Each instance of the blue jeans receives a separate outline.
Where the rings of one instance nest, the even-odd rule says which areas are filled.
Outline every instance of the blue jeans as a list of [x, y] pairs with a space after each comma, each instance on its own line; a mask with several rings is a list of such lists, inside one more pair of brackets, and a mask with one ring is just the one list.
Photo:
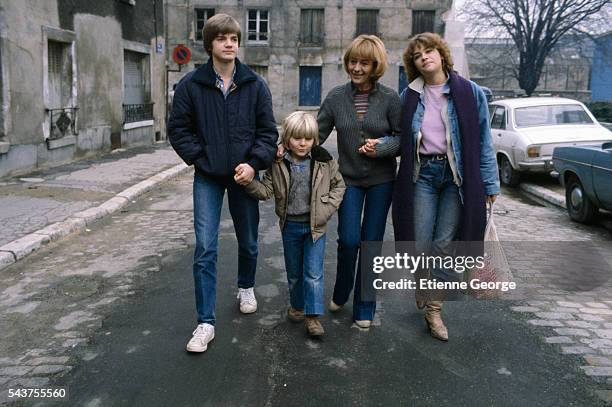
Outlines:
[[294, 309], [303, 310], [306, 315], [322, 315], [324, 309], [323, 292], [324, 288], [323, 275], [326, 235], [322, 236], [314, 243], [309, 222], [297, 222], [287, 220], [283, 227], [282, 234], [284, 254], [291, 305]]
[[361, 301], [361, 276], [360, 263], [357, 269], [357, 280], [355, 284], [355, 266], [357, 262], [361, 241], [383, 241], [388, 211], [391, 203], [393, 188], [393, 181], [368, 187], [347, 186], [343, 200], [339, 209], [337, 273], [333, 296], [334, 303], [341, 305], [345, 304], [354, 286], [355, 290], [353, 298], [353, 320], [373, 320], [376, 306], [375, 301]]
[[227, 188], [229, 208], [238, 242], [238, 278], [237, 285], [241, 288], [249, 288], [254, 286], [258, 248], [257, 244], [259, 217], [258, 201], [248, 195], [242, 186], [235, 183], [231, 178], [226, 181], [209, 178], [196, 173], [193, 185], [194, 213], [194, 225], [196, 240], [193, 267], [195, 290], [196, 306], [198, 317], [198, 323], [205, 323], [215, 325], [216, 278], [216, 264], [217, 260], [219, 227], [224, 194]]
[[[430, 255], [441, 256], [453, 255], [453, 243], [459, 227], [461, 211], [461, 202], [458, 188], [454, 183], [451, 169], [447, 160], [422, 160], [419, 174], [414, 191], [414, 217], [415, 239], [418, 254], [422, 252]], [[440, 268], [430, 269], [431, 277], [439, 281], [459, 281], [461, 276], [451, 270]]]

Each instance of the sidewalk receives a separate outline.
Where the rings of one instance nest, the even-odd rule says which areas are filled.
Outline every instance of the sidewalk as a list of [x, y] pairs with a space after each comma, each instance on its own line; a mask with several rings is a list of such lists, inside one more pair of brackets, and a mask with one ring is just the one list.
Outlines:
[[128, 150], [118, 150], [100, 157], [84, 160], [45, 170], [39, 170], [24, 176], [0, 180], [0, 270], [31, 253], [46, 244], [70, 234], [83, 231], [94, 221], [120, 210], [142, 194], [168, 179], [190, 170], [175, 153], [169, 145], [165, 144], [136, 148]]
[[547, 187], [538, 185], [531, 183], [522, 183], [518, 186], [521, 190], [552, 205], [565, 209], [565, 197], [563, 193], [563, 189], [560, 185], [553, 187], [549, 186]]

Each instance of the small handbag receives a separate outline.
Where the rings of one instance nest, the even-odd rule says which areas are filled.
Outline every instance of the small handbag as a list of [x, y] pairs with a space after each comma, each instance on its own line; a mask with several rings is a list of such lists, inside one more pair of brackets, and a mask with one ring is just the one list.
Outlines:
[[[481, 283], [511, 282], [513, 280], [511, 271], [506, 257], [498, 237], [495, 225], [493, 219], [493, 203], [489, 203], [487, 210], [487, 221], [484, 238], [484, 267], [481, 268], [475, 267], [469, 271], [469, 281], [477, 280]], [[470, 283], [469, 294], [476, 299], [498, 299], [502, 298], [504, 293], [500, 287], [496, 288], [473, 288]]]

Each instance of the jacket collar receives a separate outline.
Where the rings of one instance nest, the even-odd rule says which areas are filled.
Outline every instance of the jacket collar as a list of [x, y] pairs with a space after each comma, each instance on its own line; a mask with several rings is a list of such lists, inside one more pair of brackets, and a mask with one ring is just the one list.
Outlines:
[[334, 158], [331, 155], [324, 147], [317, 145], [312, 148], [311, 153], [312, 156], [315, 161], [324, 162], [330, 161]]
[[[419, 76], [411, 82], [408, 86], [411, 89], [415, 91], [420, 94], [424, 93], [424, 88], [425, 84], [424, 80], [422, 76]], [[450, 92], [450, 77], [448, 74], [442, 90], [442, 93], [447, 94], [451, 93]]]
[[[195, 72], [192, 78], [194, 81], [210, 87], [216, 87], [216, 76], [211, 57], [206, 64], [199, 67]], [[256, 75], [249, 67], [242, 63], [236, 57], [235, 64], [234, 82], [236, 86], [240, 86], [245, 83], [256, 80]]]

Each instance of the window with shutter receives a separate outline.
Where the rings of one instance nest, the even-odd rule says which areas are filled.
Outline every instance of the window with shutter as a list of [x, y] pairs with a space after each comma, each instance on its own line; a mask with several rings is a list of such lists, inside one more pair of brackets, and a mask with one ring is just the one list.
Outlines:
[[319, 106], [321, 102], [322, 68], [319, 66], [299, 66], [299, 106]]
[[268, 66], [262, 65], [249, 65], [252, 70], [260, 76], [266, 81], [266, 84], [268, 81]]
[[412, 15], [412, 35], [414, 35], [425, 32], [434, 32], [435, 16], [435, 11], [431, 10], [413, 10]]
[[148, 59], [146, 54], [142, 54], [125, 50], [124, 55], [124, 104], [143, 104], [148, 102], [150, 98], [150, 89], [148, 77]]
[[367, 34], [374, 35], [378, 35], [378, 10], [357, 10], [356, 35]]
[[313, 45], [320, 45], [323, 43], [324, 31], [324, 9], [301, 9], [300, 22], [300, 41], [302, 44]]
[[72, 99], [72, 59], [70, 53], [70, 44], [48, 40], [48, 80], [49, 102], [49, 108], [56, 109], [70, 106]]

